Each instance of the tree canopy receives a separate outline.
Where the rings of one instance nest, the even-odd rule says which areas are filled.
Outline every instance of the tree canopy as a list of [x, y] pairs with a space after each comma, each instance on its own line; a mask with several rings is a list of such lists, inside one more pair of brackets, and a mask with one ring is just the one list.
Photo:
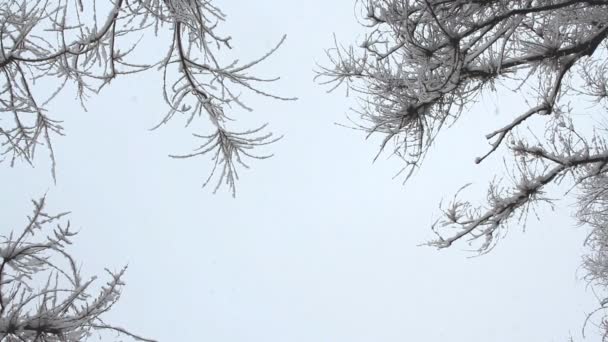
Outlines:
[[[17, 158], [33, 164], [35, 151], [42, 144], [49, 150], [55, 175], [55, 160], [52, 142], [55, 136], [65, 133], [55, 113], [48, 113], [45, 107], [69, 84], [75, 85], [78, 98], [85, 107], [87, 97], [99, 92], [116, 78], [148, 70], [160, 70], [163, 74], [163, 95], [168, 107], [166, 116], [155, 128], [162, 126], [177, 115], [183, 117], [187, 125], [201, 117], [209, 122], [210, 134], [193, 134], [202, 143], [191, 153], [172, 155], [176, 158], [187, 158], [210, 154], [214, 166], [205, 184], [217, 173], [216, 188], [225, 183], [234, 194], [238, 166], [248, 167], [246, 159], [263, 159], [270, 156], [253, 151], [256, 147], [269, 144], [278, 139], [265, 130], [265, 124], [242, 131], [234, 130], [228, 111], [234, 106], [251, 111], [241, 98], [242, 91], [281, 100], [293, 100], [263, 91], [262, 84], [275, 81], [279, 78], [266, 78], [250, 74], [252, 69], [275, 52], [284, 41], [285, 36], [267, 53], [252, 61], [241, 62], [237, 59], [228, 59], [223, 50], [231, 48], [231, 37], [219, 31], [226, 15], [212, 1], [204, 0], [187, 1], [127, 0], [85, 2], [80, 0], [28, 1], [7, 0], [0, 4], [0, 69], [3, 73], [0, 88], [0, 111], [7, 117], [0, 125], [2, 153], [14, 163]], [[157, 55], [147, 56], [147, 60], [135, 56], [139, 42], [148, 40], [156, 36]]]
[[[538, 206], [553, 206], [557, 199], [549, 191], [561, 191], [576, 204], [572, 215], [590, 229], [582, 263], [587, 281], [603, 293], [598, 310], [588, 315], [588, 321], [598, 312], [605, 341], [608, 337], [608, 258], [608, 149], [605, 116], [608, 105], [608, 0], [357, 0], [355, 4], [365, 37], [350, 46], [338, 42], [326, 52], [330, 61], [317, 70], [317, 80], [332, 90], [344, 87], [358, 98], [360, 104], [349, 117], [354, 128], [381, 139], [377, 157], [388, 153], [404, 162], [398, 174], [410, 180], [441, 132], [462, 117], [485, 94], [510, 89], [520, 95], [528, 108], [512, 114], [490, 132], [480, 132], [488, 141], [487, 151], [473, 161], [482, 166], [487, 159], [507, 155], [511, 161], [505, 173], [489, 184], [485, 204], [463, 199], [465, 185], [441, 210], [441, 216], [431, 227], [436, 237], [427, 245], [442, 249], [467, 242], [480, 254], [490, 252], [510, 228], [523, 223]], [[266, 85], [279, 78], [257, 76], [253, 70], [282, 47], [285, 35], [260, 57], [244, 62], [230, 56], [232, 38], [221, 30], [226, 16], [213, 0], [119, 0], [97, 1], [67, 0], [1, 1], [0, 7], [0, 162], [36, 164], [36, 150], [43, 148], [51, 155], [53, 179], [56, 173], [54, 140], [65, 132], [60, 114], [47, 110], [63, 90], [73, 90], [84, 110], [89, 97], [98, 94], [115, 79], [147, 71], [163, 74], [159, 87], [166, 105], [165, 114], [153, 130], [179, 118], [188, 126], [198, 120], [206, 121], [209, 132], [195, 132], [196, 147], [191, 152], [171, 154], [176, 159], [210, 156], [212, 168], [203, 185], [212, 183], [215, 191], [225, 184], [234, 196], [240, 168], [248, 168], [250, 160], [269, 158], [259, 148], [279, 140], [265, 123], [238, 130], [235, 125], [235, 110], [251, 111], [242, 93], [277, 100], [295, 100], [266, 90]], [[64, 214], [47, 214], [44, 197], [33, 202], [34, 208], [22, 231], [12, 231], [0, 237], [0, 340], [77, 341], [109, 333], [144, 341], [150, 340], [108, 323], [103, 318], [120, 297], [125, 269], [108, 273], [109, 281], [94, 291], [94, 278], [85, 280], [67, 247], [75, 236]], [[145, 58], [137, 53], [139, 45], [152, 41], [159, 48]]]
[[[357, 44], [346, 47], [338, 43], [326, 52], [331, 62], [318, 71], [319, 82], [331, 85], [330, 92], [343, 84], [360, 99], [360, 106], [350, 118], [356, 127], [371, 135], [383, 136], [379, 152], [386, 151], [403, 160], [406, 179], [419, 167], [439, 132], [462, 116], [482, 94], [497, 91], [497, 87], [511, 87], [527, 101], [529, 108], [521, 113], [512, 113], [508, 122], [485, 134], [489, 144], [487, 152], [474, 161], [479, 164], [502, 149], [509, 151], [512, 158], [511, 184], [499, 181], [490, 183], [485, 204], [477, 205], [461, 198], [458, 193], [450, 203], [442, 207], [443, 215], [432, 227], [437, 236], [429, 245], [444, 249], [461, 240], [468, 240], [481, 254], [491, 250], [509, 227], [515, 225], [540, 203], [554, 203], [546, 193], [551, 185], [566, 184], [577, 205], [576, 217], [591, 227], [588, 243], [589, 251], [583, 262], [589, 281], [604, 288], [607, 284], [606, 231], [608, 154], [605, 117], [608, 94], [608, 40], [608, 1], [530, 0], [465, 1], [459, 0], [363, 0], [356, 3], [365, 35]], [[526, 124], [536, 119], [541, 123], [533, 127]], [[578, 118], [582, 112], [586, 120]]]
[[138, 341], [154, 341], [134, 334], [119, 326], [111, 325], [104, 320], [104, 316], [119, 300], [124, 283], [123, 278], [126, 267], [117, 272], [107, 271], [109, 279], [99, 290], [96, 296], [93, 292], [95, 277], [83, 279], [78, 264], [67, 248], [77, 233], [72, 230], [69, 221], [64, 220], [69, 213], [49, 214], [46, 210], [46, 197], [32, 202], [34, 207], [33, 213], [29, 215], [23, 229], [19, 231], [15, 230], [4, 236], [0, 236], [0, 340], [12, 342], [27, 341], [57, 342], [62, 341], [83, 341], [96, 336], [109, 338], [108, 333], [126, 336]]

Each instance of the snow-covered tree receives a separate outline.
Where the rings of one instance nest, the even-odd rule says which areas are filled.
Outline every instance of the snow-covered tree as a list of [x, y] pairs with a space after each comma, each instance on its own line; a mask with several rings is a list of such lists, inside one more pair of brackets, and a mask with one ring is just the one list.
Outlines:
[[[168, 106], [166, 115], [158, 127], [176, 116], [183, 116], [187, 125], [200, 116], [208, 118], [210, 134], [194, 134], [203, 143], [192, 153], [172, 157], [184, 158], [210, 154], [214, 167], [205, 184], [217, 173], [217, 186], [226, 183], [234, 193], [235, 182], [238, 178], [237, 166], [246, 166], [246, 158], [262, 159], [268, 157], [251, 150], [259, 146], [271, 143], [277, 139], [270, 132], [263, 132], [265, 125], [243, 131], [234, 129], [226, 112], [233, 106], [251, 110], [239, 97], [243, 91], [282, 100], [290, 99], [268, 93], [259, 87], [262, 83], [274, 81], [278, 78], [262, 78], [249, 73], [251, 69], [274, 53], [284, 41], [284, 36], [274, 48], [255, 60], [243, 63], [236, 60], [228, 60], [224, 51], [231, 48], [231, 38], [222, 34], [219, 29], [226, 16], [211, 0], [92, 0], [36, 0], [32, 1], [8, 0], [0, 2], [0, 118], [0, 152], [13, 162], [18, 158], [32, 163], [37, 145], [46, 145], [55, 170], [53, 137], [65, 133], [56, 113], [47, 113], [46, 107], [67, 84], [74, 84], [84, 108], [86, 98], [97, 93], [115, 78], [148, 70], [161, 70], [163, 74], [163, 94]], [[154, 53], [136, 57], [138, 42], [156, 39]]]
[[49, 214], [45, 211], [45, 198], [33, 201], [34, 209], [22, 230], [16, 230], [0, 237], [0, 340], [9, 342], [38, 341], [45, 342], [60, 341], [69, 342], [84, 341], [96, 336], [102, 337], [106, 340], [116, 337], [126, 337], [139, 341], [154, 341], [136, 335], [121, 327], [109, 324], [102, 318], [118, 301], [124, 284], [122, 279], [126, 268], [116, 272], [107, 271], [109, 280], [104, 284], [95, 288], [96, 277], [85, 279], [81, 276], [78, 264], [66, 248], [76, 234], [65, 219], [67, 213]]
[[[329, 65], [321, 68], [318, 78], [335, 89], [343, 84], [361, 99], [361, 105], [352, 121], [369, 135], [382, 135], [381, 148], [403, 159], [406, 178], [418, 167], [439, 132], [459, 118], [482, 93], [496, 91], [496, 85], [513, 86], [528, 99], [529, 109], [513, 115], [505, 124], [488, 133], [489, 150], [474, 161], [479, 164], [503, 148], [513, 156], [512, 185], [498, 181], [490, 184], [486, 204], [479, 206], [457, 197], [443, 209], [443, 215], [432, 228], [438, 237], [429, 244], [443, 249], [465, 239], [482, 253], [490, 250], [508, 227], [518, 223], [536, 204], [553, 201], [545, 195], [547, 187], [560, 183], [568, 184], [578, 204], [577, 216], [592, 227], [588, 243], [590, 252], [583, 261], [590, 281], [606, 289], [608, 285], [608, 221], [606, 215], [608, 211], [608, 153], [604, 118], [608, 104], [608, 1], [555, 0], [360, 0], [357, 4], [366, 33], [361, 42], [348, 48], [338, 44], [328, 51]], [[533, 120], [536, 124], [533, 128], [521, 129]], [[586, 121], [574, 115], [584, 113]]]

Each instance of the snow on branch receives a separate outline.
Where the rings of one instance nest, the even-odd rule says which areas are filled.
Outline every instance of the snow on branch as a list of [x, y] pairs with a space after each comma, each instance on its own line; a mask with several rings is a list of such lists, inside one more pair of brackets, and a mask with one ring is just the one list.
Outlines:
[[45, 211], [46, 197], [32, 202], [34, 209], [22, 231], [11, 231], [8, 236], [0, 236], [0, 340], [9, 342], [26, 341], [83, 341], [94, 336], [109, 338], [107, 333], [125, 336], [137, 341], [155, 341], [134, 334], [123, 328], [107, 324], [103, 319], [104, 314], [110, 310], [119, 299], [124, 285], [123, 278], [126, 267], [117, 272], [107, 271], [109, 280], [98, 289], [96, 296], [91, 288], [97, 277], [83, 279], [76, 262], [67, 249], [77, 233], [70, 229], [70, 223], [64, 219], [69, 213], [50, 214]]
[[594, 55], [608, 34], [608, 28], [605, 24], [608, 13], [608, 1], [534, 1], [512, 0], [489, 1], [431, 0], [366, 0], [358, 2], [367, 31], [365, 38], [357, 47], [344, 47], [338, 44], [327, 52], [331, 64], [318, 70], [317, 80], [325, 84], [333, 84], [332, 90], [343, 84], [362, 99], [362, 107], [355, 112], [360, 118], [358, 125], [370, 135], [379, 134], [384, 136], [379, 150], [386, 150], [404, 159], [406, 168], [417, 168], [438, 132], [448, 123], [454, 122], [467, 107], [486, 89], [494, 90], [493, 83], [507, 78], [512, 79], [523, 74], [522, 83], [534, 76], [538, 78], [538, 106], [518, 117], [510, 124], [488, 135], [488, 139], [495, 138], [488, 153], [476, 160], [481, 162], [499, 147], [510, 133], [527, 119], [537, 115], [546, 116], [554, 112], [557, 100], [564, 94], [563, 81], [569, 74], [572, 67]]
[[[12, 163], [19, 159], [33, 164], [36, 147], [44, 144], [49, 151], [55, 178], [55, 160], [52, 142], [55, 136], [65, 134], [61, 123], [46, 110], [47, 105], [70, 83], [76, 85], [77, 95], [84, 109], [87, 98], [97, 94], [115, 78], [149, 70], [163, 70], [163, 96], [169, 108], [159, 127], [177, 115], [184, 117], [187, 125], [199, 117], [206, 118], [211, 131], [233, 132], [227, 111], [234, 106], [251, 111], [241, 97], [243, 92], [279, 100], [292, 100], [296, 99], [272, 94], [263, 89], [264, 84], [278, 80], [278, 77], [265, 78], [250, 74], [255, 67], [275, 53], [286, 39], [281, 37], [274, 48], [253, 61], [243, 62], [217, 57], [226, 49], [231, 49], [231, 37], [220, 34], [218, 29], [227, 16], [210, 0], [183, 1], [179, 0], [111, 0], [84, 2], [78, 0], [28, 1], [7, 0], [0, 5], [0, 138], [1, 154]], [[156, 35], [157, 54], [148, 54], [148, 60], [136, 60], [132, 56], [140, 41]], [[234, 163], [234, 160], [221, 159], [220, 163]], [[233, 193], [235, 184], [228, 182]], [[231, 174], [234, 168], [227, 167]]]
[[[496, 91], [496, 84], [512, 85], [530, 103], [529, 108], [519, 113], [513, 113], [490, 132], [479, 132], [489, 143], [488, 151], [474, 160], [478, 164], [502, 151], [512, 155], [511, 170], [506, 170], [512, 182], [492, 181], [488, 187], [485, 204], [478, 205], [461, 198], [460, 190], [450, 203], [441, 207], [442, 215], [431, 228], [438, 237], [427, 244], [442, 249], [466, 240], [479, 254], [491, 250], [508, 229], [525, 223], [527, 216], [541, 203], [552, 205], [557, 198], [546, 194], [559, 183], [570, 187], [564, 195], [578, 194], [576, 215], [579, 221], [592, 229], [587, 242], [588, 253], [583, 262], [589, 281], [599, 290], [608, 291], [608, 270], [606, 184], [608, 158], [606, 114], [608, 109], [608, 0], [548, 0], [361, 0], [356, 2], [365, 32], [363, 40], [350, 46], [337, 43], [327, 51], [329, 62], [318, 70], [317, 81], [330, 86], [329, 91], [344, 87], [359, 98], [361, 104], [350, 118], [357, 128], [381, 138], [379, 153], [385, 152], [403, 159], [406, 179], [417, 169], [442, 128], [455, 122], [484, 93]], [[603, 315], [601, 325], [606, 333], [603, 340], [608, 341], [608, 315]], [[602, 300], [599, 312], [608, 312], [608, 300]], [[534, 119], [534, 129], [525, 126]]]

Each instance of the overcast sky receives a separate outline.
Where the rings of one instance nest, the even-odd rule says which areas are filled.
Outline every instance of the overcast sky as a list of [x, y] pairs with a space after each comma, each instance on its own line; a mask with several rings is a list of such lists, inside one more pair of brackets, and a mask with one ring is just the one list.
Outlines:
[[[429, 226], [438, 216], [438, 205], [468, 181], [476, 185], [465, 194], [480, 199], [492, 174], [502, 172], [503, 162], [498, 154], [480, 166], [472, 161], [488, 149], [484, 135], [519, 113], [521, 100], [515, 95], [488, 96], [463, 116], [461, 121], [443, 132], [422, 167], [404, 187], [394, 176], [400, 162], [382, 157], [371, 163], [379, 144], [374, 138], [366, 141], [363, 134], [337, 126], [355, 103], [340, 89], [330, 95], [312, 81], [315, 62], [326, 63], [324, 49], [331, 46], [333, 32], [342, 43], [354, 42], [364, 32], [355, 19], [352, 0], [217, 1], [229, 18], [222, 31], [233, 37], [234, 55], [244, 61], [262, 55], [287, 33], [286, 45], [257, 69], [257, 75], [283, 77], [280, 81], [265, 88], [281, 95], [300, 97], [297, 102], [279, 102], [247, 95], [244, 99], [256, 112], [233, 111], [233, 117], [252, 123], [268, 122], [271, 130], [286, 137], [268, 148], [275, 156], [268, 160], [252, 163], [252, 169], [242, 172], [235, 200], [224, 190], [213, 196], [210, 188], [201, 188], [211, 166], [209, 159], [173, 160], [166, 155], [189, 152], [198, 143], [189, 134], [207, 132], [205, 120], [187, 129], [179, 118], [157, 131], [149, 131], [165, 113], [159, 74], [154, 71], [119, 79], [87, 103], [86, 113], [67, 91], [49, 107], [51, 116], [63, 120], [67, 136], [56, 140], [57, 184], [53, 184], [43, 150], [38, 151], [37, 168], [21, 165], [0, 167], [3, 231], [19, 227], [31, 209], [29, 200], [47, 193], [51, 210], [72, 212], [71, 223], [81, 231], [71, 249], [81, 262], [84, 275], [102, 274], [104, 266], [113, 269], [129, 264], [123, 298], [108, 316], [108, 321], [161, 341], [267, 342], [528, 341], [566, 341], [570, 333], [578, 338], [585, 315], [598, 304], [579, 270], [586, 228], [575, 227], [566, 202], [553, 211], [541, 207], [541, 222], [531, 216], [525, 229], [515, 226], [490, 254], [475, 258], [464, 243], [443, 251], [417, 246], [434, 237]], [[144, 53], [164, 53], [166, 44], [158, 39], [158, 49], [149, 48]]]

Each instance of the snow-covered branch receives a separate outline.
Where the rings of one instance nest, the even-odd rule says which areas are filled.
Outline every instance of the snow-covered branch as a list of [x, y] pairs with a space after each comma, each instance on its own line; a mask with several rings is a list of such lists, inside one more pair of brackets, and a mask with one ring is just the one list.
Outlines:
[[83, 341], [94, 336], [108, 336], [103, 333], [108, 332], [129, 337], [138, 341], [154, 341], [134, 334], [123, 328], [107, 324], [103, 319], [104, 314], [110, 310], [119, 299], [124, 284], [122, 280], [126, 267], [117, 272], [107, 271], [109, 279], [97, 292], [95, 297], [91, 288], [97, 277], [86, 280], [82, 278], [75, 261], [67, 249], [76, 233], [70, 230], [70, 224], [63, 219], [68, 213], [52, 215], [45, 211], [46, 197], [33, 202], [34, 210], [22, 231], [13, 231], [7, 236], [0, 236], [0, 340], [9, 342], [18, 341]]
[[[570, 189], [567, 194], [579, 193], [575, 215], [592, 230], [587, 244], [590, 251], [584, 262], [590, 281], [604, 290], [608, 289], [608, 252], [606, 248], [607, 225], [605, 200], [608, 157], [605, 122], [608, 94], [608, 0], [494, 0], [490, 1], [434, 0], [359, 0], [358, 4], [365, 33], [361, 42], [352, 46], [343, 46], [337, 42], [327, 53], [330, 61], [318, 71], [317, 79], [331, 86], [330, 91], [346, 85], [347, 93], [355, 93], [362, 103], [350, 120], [368, 135], [381, 135], [380, 149], [403, 159], [407, 176], [417, 169], [442, 128], [456, 121], [483, 93], [496, 90], [495, 85], [501, 83], [526, 94], [525, 103], [531, 103], [530, 107], [512, 115], [490, 132], [479, 132], [489, 143], [489, 151], [475, 160], [477, 164], [504, 151], [512, 155], [511, 184], [505, 185], [498, 181], [490, 182], [485, 205], [476, 205], [460, 198], [460, 190], [448, 205], [442, 208], [442, 217], [431, 227], [438, 237], [428, 245], [444, 248], [467, 239], [479, 253], [488, 252], [508, 228], [524, 222], [528, 213], [541, 203], [552, 203], [556, 198], [545, 194], [555, 184], [565, 183]], [[571, 107], [587, 100], [593, 106]], [[573, 112], [590, 118], [586, 124], [578, 124], [584, 117]], [[534, 119], [534, 128], [524, 127]], [[580, 129], [574, 129], [575, 118]], [[603, 326], [608, 334], [608, 322]]]
[[[295, 99], [271, 94], [263, 89], [264, 83], [276, 81], [278, 77], [264, 78], [250, 74], [254, 67], [268, 58], [283, 44], [285, 37], [279, 38], [276, 46], [258, 58], [244, 63], [217, 57], [225, 49], [231, 49], [231, 38], [217, 33], [226, 15], [209, 0], [180, 1], [172, 0], [100, 0], [84, 2], [78, 0], [26, 1], [9, 0], [0, 4], [0, 113], [2, 120], [0, 127], [0, 153], [10, 159], [11, 164], [20, 159], [33, 164], [36, 146], [46, 145], [53, 163], [53, 176], [55, 176], [55, 159], [52, 141], [56, 135], [64, 134], [61, 122], [47, 112], [46, 107], [68, 83], [75, 83], [78, 96], [84, 109], [87, 97], [94, 95], [116, 78], [148, 70], [163, 70], [163, 91], [169, 110], [157, 127], [166, 123], [176, 115], [183, 115], [188, 125], [198, 117], [206, 118], [211, 130], [231, 134], [234, 128], [229, 127], [227, 111], [234, 106], [250, 111], [240, 95], [246, 92], [279, 100], [291, 100]], [[149, 54], [149, 60], [135, 61], [132, 55], [141, 39], [156, 36], [159, 55]], [[48, 82], [52, 79], [54, 86], [49, 92], [48, 85], [38, 86], [39, 82]], [[235, 160], [224, 159], [219, 162], [234, 164]], [[234, 193], [235, 182], [226, 182]], [[220, 176], [219, 185], [226, 178]]]

